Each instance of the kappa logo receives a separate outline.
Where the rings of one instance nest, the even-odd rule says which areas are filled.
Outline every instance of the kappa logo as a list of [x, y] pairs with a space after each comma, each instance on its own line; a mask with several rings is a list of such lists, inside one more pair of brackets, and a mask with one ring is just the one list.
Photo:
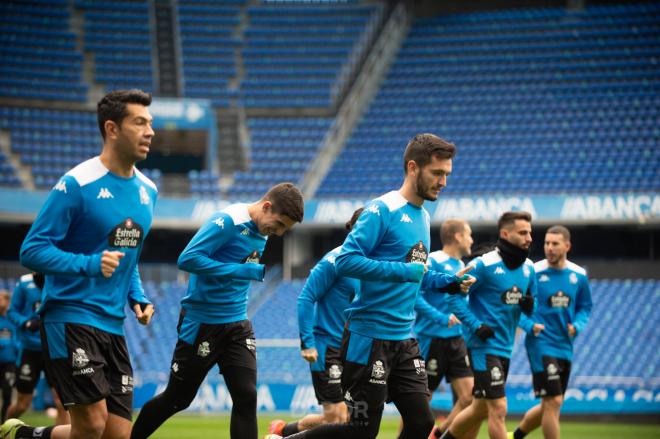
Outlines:
[[179, 370], [179, 366], [177, 362], [176, 362], [172, 363], [172, 364], [171, 368], [174, 373], [177, 373]]
[[366, 209], [369, 212], [376, 214], [380, 216], [380, 213], [377, 205], [373, 204]]
[[346, 391], [344, 397], [345, 400], [348, 401], [353, 401], [352, 394], [351, 396], [350, 391]]
[[203, 358], [208, 356], [210, 354], [210, 350], [209, 343], [205, 341], [199, 344], [198, 348], [197, 355]]
[[494, 274], [502, 274], [502, 275], [506, 273], [504, 272], [503, 268], [498, 266], [494, 271]]
[[326, 258], [326, 259], [330, 264], [335, 265], [336, 259], [337, 258], [333, 255], [331, 255]]
[[413, 223], [413, 220], [405, 213], [401, 216], [400, 222], [409, 223]]
[[452, 268], [453, 267], [449, 264], [445, 264], [444, 267], [445, 270], [449, 272], [451, 272]]
[[245, 228], [241, 231], [241, 233], [240, 234], [244, 236], [249, 236], [250, 234], [250, 233], [249, 229]]
[[64, 180], [60, 180], [53, 188], [53, 190], [61, 191], [62, 192], [67, 193], [66, 185]]
[[77, 369], [81, 369], [87, 365], [90, 361], [84, 349], [78, 347], [72, 354], [72, 366]]
[[569, 276], [569, 280], [571, 284], [576, 284], [578, 281], [577, 275], [575, 273], [571, 273]]
[[150, 198], [144, 186], [140, 186], [139, 192], [140, 202], [141, 204], [148, 205], [150, 202]]
[[221, 228], [224, 229], [224, 218], [219, 218], [212, 222]]
[[97, 199], [107, 199], [114, 198], [114, 197], [110, 191], [106, 188], [101, 188], [97, 196]]
[[543, 274], [539, 277], [539, 282], [549, 282], [550, 280], [550, 279], [547, 275]]
[[246, 345], [249, 350], [257, 351], [256, 350], [256, 340], [253, 338], [248, 338], [244, 341], [246, 341]]

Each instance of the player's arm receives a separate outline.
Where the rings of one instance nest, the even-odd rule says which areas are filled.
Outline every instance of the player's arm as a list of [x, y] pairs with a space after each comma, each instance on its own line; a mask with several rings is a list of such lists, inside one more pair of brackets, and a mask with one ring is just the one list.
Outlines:
[[426, 268], [423, 264], [373, 260], [368, 257], [378, 245], [387, 228], [387, 221], [389, 217], [389, 209], [380, 203], [376, 202], [370, 205], [360, 216], [357, 222], [343, 244], [340, 255], [336, 259], [336, 267], [338, 276], [350, 277], [370, 281], [403, 282], [419, 282], [422, 278]]
[[470, 287], [476, 280], [472, 277], [465, 274], [473, 269], [469, 266], [464, 268], [455, 274], [449, 274], [429, 269], [424, 275], [422, 281], [421, 288], [427, 291], [451, 294], [467, 293]]
[[235, 235], [236, 230], [230, 217], [224, 213], [207, 221], [194, 236], [178, 258], [178, 265], [179, 269], [193, 274], [221, 277], [262, 281], [265, 273], [265, 265], [248, 262], [244, 263], [223, 262], [213, 259], [212, 255]]
[[538, 295], [537, 280], [534, 268], [533, 266], [530, 266], [529, 282], [528, 287], [526, 291], [523, 295], [519, 303], [522, 312], [521, 317], [526, 315], [527, 317], [531, 318], [538, 307], [538, 304], [536, 299]]
[[82, 207], [82, 197], [80, 191], [80, 187], [73, 177], [65, 176], [50, 193], [44, 205], [35, 220], [21, 247], [20, 254], [21, 264], [33, 270], [46, 274], [73, 275], [95, 277], [101, 276], [101, 253], [89, 255], [73, 253], [61, 250], [58, 245], [65, 237], [78, 212]]
[[439, 311], [438, 309], [428, 303], [420, 292], [417, 296], [416, 302], [414, 308], [415, 312], [419, 315], [429, 320], [434, 321], [443, 326], [449, 326], [449, 315]]
[[138, 265], [136, 263], [130, 281], [128, 297], [129, 304], [135, 313], [137, 318], [140, 323], [146, 325], [149, 323], [154, 312], [154, 307], [151, 301], [146, 297], [139, 273]]
[[324, 296], [334, 283], [337, 277], [335, 267], [331, 262], [324, 258], [312, 269], [309, 276], [297, 301], [297, 305], [299, 332], [301, 343], [301, 354], [306, 361], [312, 362], [316, 361], [317, 354], [313, 332], [314, 316], [314, 305]]
[[22, 314], [25, 312], [26, 292], [19, 280], [16, 285], [13, 292], [7, 314], [8, 319], [18, 328], [23, 328], [25, 324], [29, 321], [31, 314]]
[[[463, 295], [448, 295], [446, 299], [449, 307], [453, 314], [457, 316], [465, 328], [472, 332], [474, 332], [483, 324], [469, 309]], [[469, 265], [474, 267], [471, 272], [471, 276], [474, 278], [477, 285], [483, 269], [483, 263], [478, 259], [471, 261]], [[472, 290], [469, 294], [475, 294], [476, 290]]]
[[577, 296], [574, 319], [572, 323], [575, 330], [575, 336], [582, 332], [588, 323], [593, 305], [590, 285], [586, 276], [581, 280], [581, 286], [578, 292]]

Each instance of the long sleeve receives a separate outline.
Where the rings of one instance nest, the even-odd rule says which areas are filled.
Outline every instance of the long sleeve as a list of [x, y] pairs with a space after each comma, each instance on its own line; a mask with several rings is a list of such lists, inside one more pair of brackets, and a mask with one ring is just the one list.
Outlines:
[[439, 272], [429, 269], [424, 275], [422, 279], [421, 288], [422, 290], [436, 292], [446, 292], [450, 287], [460, 288], [456, 281], [457, 281], [456, 275]]
[[230, 217], [221, 213], [221, 216], [208, 220], [195, 235], [178, 258], [178, 266], [181, 270], [200, 275], [263, 281], [265, 270], [264, 265], [249, 262], [243, 263], [223, 262], [213, 259], [212, 255], [234, 235], [235, 229]]
[[60, 249], [58, 245], [66, 236], [68, 230], [82, 204], [82, 199], [79, 186], [73, 177], [64, 176], [51, 192], [47, 200], [39, 213], [21, 247], [20, 254], [21, 264], [33, 270], [46, 274], [53, 274], [95, 277], [101, 276], [101, 254], [86, 255], [67, 252]]
[[576, 302], [576, 311], [573, 323], [576, 330], [576, 335], [581, 333], [588, 323], [592, 308], [591, 288], [587, 278], [583, 278]]
[[130, 279], [129, 291], [128, 295], [129, 303], [131, 307], [137, 304], [151, 304], [152, 302], [146, 297], [144, 289], [141, 280], [137, 263]]
[[297, 305], [299, 329], [301, 344], [304, 349], [315, 347], [315, 342], [313, 333], [314, 317], [314, 306], [327, 292], [336, 280], [336, 272], [335, 267], [331, 262], [324, 258], [313, 268], [297, 301]]
[[424, 273], [424, 265], [400, 262], [375, 260], [369, 258], [370, 253], [377, 247], [387, 228], [386, 218], [389, 214], [388, 208], [374, 201], [361, 215], [358, 221], [342, 246], [342, 251], [336, 260], [337, 274], [341, 276], [350, 277], [370, 281], [403, 282], [420, 282]]
[[8, 319], [15, 325], [17, 329], [22, 328], [25, 323], [30, 319], [30, 315], [23, 315], [25, 304], [26, 297], [25, 296], [25, 291], [22, 287], [20, 281], [16, 286], [14, 290], [12, 295], [10, 305], [7, 314]]
[[417, 295], [417, 297], [414, 309], [416, 313], [443, 326], [448, 326], [449, 322], [449, 315], [441, 312], [436, 308], [428, 303], [425, 299], [421, 293]]
[[[467, 303], [464, 299], [464, 295], [447, 295], [447, 302], [451, 310], [461, 322], [463, 326], [472, 332], [476, 331], [482, 323], [470, 310]], [[471, 261], [469, 265], [473, 265], [475, 268], [470, 273], [470, 275], [476, 278], [476, 282], [471, 288], [469, 295], [476, 294], [479, 287], [479, 279], [483, 268], [483, 264], [479, 259]]]
[[519, 323], [518, 325], [525, 333], [530, 334], [532, 333], [534, 322], [532, 319], [523, 313], [521, 313]]

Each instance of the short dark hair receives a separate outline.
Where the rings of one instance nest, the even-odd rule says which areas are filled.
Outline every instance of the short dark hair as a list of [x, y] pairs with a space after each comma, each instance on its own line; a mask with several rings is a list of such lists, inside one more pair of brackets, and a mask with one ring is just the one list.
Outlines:
[[293, 183], [280, 183], [270, 188], [263, 198], [264, 201], [268, 201], [272, 203], [273, 212], [284, 215], [296, 222], [302, 223], [304, 215], [304, 202], [302, 193]]
[[441, 228], [440, 235], [441, 241], [443, 245], [447, 245], [452, 244], [456, 242], [455, 235], [457, 233], [462, 233], [465, 229], [467, 222], [462, 219], [447, 219], [442, 223]]
[[407, 172], [407, 163], [412, 160], [420, 167], [424, 167], [430, 163], [432, 157], [436, 157], [440, 159], [449, 159], [453, 158], [456, 152], [456, 148], [454, 144], [448, 142], [433, 134], [426, 133], [424, 134], [418, 134], [412, 139], [409, 142], [404, 153], [403, 159], [404, 173]]
[[555, 234], [559, 234], [563, 236], [563, 237], [566, 242], [570, 242], [571, 240], [571, 236], [570, 232], [565, 226], [559, 225], [554, 225], [548, 229], [546, 233]]
[[120, 125], [123, 119], [128, 115], [126, 109], [127, 103], [138, 104], [145, 106], [149, 106], [153, 100], [151, 94], [138, 89], [133, 89], [129, 90], [116, 90], [108, 93], [97, 103], [97, 117], [100, 131], [104, 141], [106, 137], [105, 128], [105, 122], [110, 120]]
[[349, 221], [346, 222], [345, 225], [346, 230], [350, 232], [357, 221], [359, 217], [364, 210], [363, 206], [354, 211]]
[[512, 224], [517, 220], [523, 220], [531, 223], [532, 219], [531, 213], [524, 211], [510, 211], [502, 214], [498, 221], [498, 231]]

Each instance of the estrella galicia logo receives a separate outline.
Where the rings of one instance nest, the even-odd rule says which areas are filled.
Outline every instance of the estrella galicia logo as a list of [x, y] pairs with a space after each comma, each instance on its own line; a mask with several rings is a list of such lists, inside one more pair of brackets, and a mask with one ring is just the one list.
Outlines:
[[406, 262], [409, 263], [417, 262], [426, 263], [428, 256], [428, 252], [423, 242], [420, 241], [412, 247], [409, 251], [406, 256]]
[[260, 256], [259, 251], [255, 250], [249, 254], [242, 262], [245, 263], [254, 263], [259, 264], [260, 262]]
[[522, 291], [518, 287], [514, 285], [513, 287], [503, 293], [501, 297], [503, 304], [512, 305], [518, 305], [520, 300], [522, 297]]
[[127, 219], [113, 228], [108, 238], [109, 246], [111, 247], [134, 248], [138, 247], [142, 241], [144, 234], [142, 227], [130, 218]]
[[570, 304], [571, 298], [562, 291], [558, 291], [558, 292], [548, 298], [548, 305], [552, 308], [568, 308]]

